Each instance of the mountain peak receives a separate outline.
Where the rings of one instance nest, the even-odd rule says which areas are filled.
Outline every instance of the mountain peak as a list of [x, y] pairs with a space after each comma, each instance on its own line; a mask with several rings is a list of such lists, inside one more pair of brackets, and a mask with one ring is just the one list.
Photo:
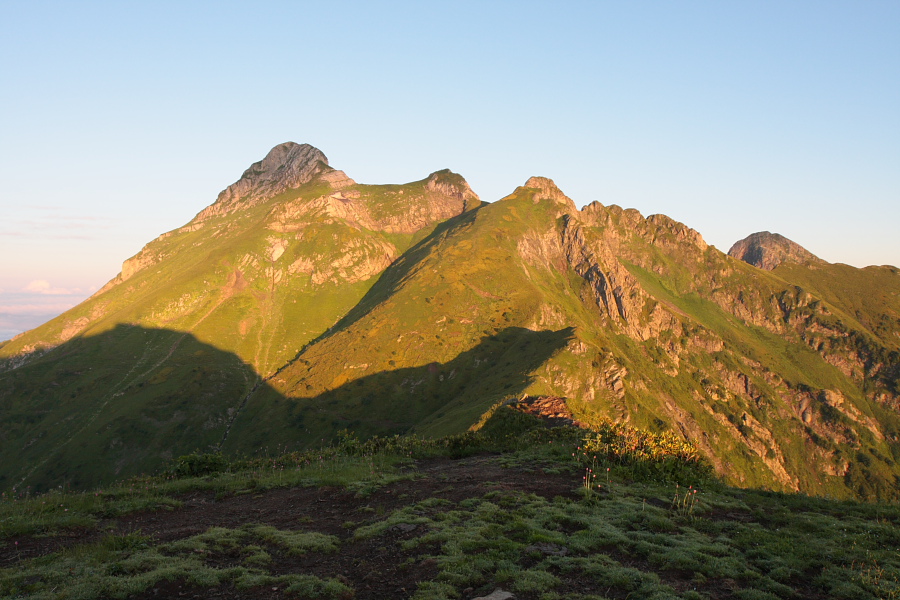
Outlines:
[[821, 264], [825, 262], [798, 244], [779, 234], [765, 231], [755, 233], [735, 243], [727, 253], [731, 256], [760, 268], [771, 271], [784, 262], [797, 263], [814, 263]]
[[538, 190], [539, 193], [535, 196], [535, 200], [544, 199], [549, 199], [575, 209], [574, 201], [564, 194], [551, 178], [537, 176], [532, 176], [526, 182], [524, 186], [526, 188]]
[[437, 192], [447, 196], [457, 198], [463, 201], [463, 211], [473, 202], [478, 203], [479, 199], [478, 195], [473, 191], [464, 177], [448, 169], [444, 169], [430, 174], [426, 181], [426, 190], [433, 192]]
[[286, 142], [273, 147], [262, 160], [254, 163], [244, 172], [239, 180], [229, 186], [219, 194], [215, 203], [200, 213], [196, 220], [203, 220], [210, 217], [230, 212], [241, 206], [252, 205], [265, 201], [288, 189], [296, 188], [310, 181], [320, 174], [334, 170], [329, 166], [327, 157], [318, 149], [308, 144], [299, 144], [292, 142]]
[[308, 144], [298, 144], [294, 142], [285, 142], [272, 148], [261, 162], [255, 163], [243, 174], [242, 178], [249, 176], [254, 176], [271, 179], [283, 168], [296, 176], [311, 170], [319, 160], [328, 166], [328, 159], [320, 150]]

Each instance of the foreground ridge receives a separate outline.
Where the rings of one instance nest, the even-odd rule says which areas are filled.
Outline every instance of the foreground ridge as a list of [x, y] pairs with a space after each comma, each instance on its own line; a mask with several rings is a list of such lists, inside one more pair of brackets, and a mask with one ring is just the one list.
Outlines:
[[890, 505], [873, 505], [727, 487], [709, 476], [709, 468], [672, 440], [619, 426], [588, 432], [569, 427], [547, 429], [534, 419], [503, 406], [478, 432], [428, 440], [414, 437], [376, 438], [363, 442], [346, 434], [333, 446], [309, 452], [230, 462], [220, 455], [194, 454], [174, 460], [164, 476], [127, 481], [87, 494], [54, 491], [38, 497], [7, 498], [0, 507], [0, 593], [3, 597], [84, 598], [126, 594], [135, 599], [196, 595], [201, 597], [266, 599], [287, 597], [346, 598], [538, 598], [550, 595], [581, 600], [624, 596], [721, 599], [736, 597], [891, 597], [900, 582], [893, 545], [900, 509]]

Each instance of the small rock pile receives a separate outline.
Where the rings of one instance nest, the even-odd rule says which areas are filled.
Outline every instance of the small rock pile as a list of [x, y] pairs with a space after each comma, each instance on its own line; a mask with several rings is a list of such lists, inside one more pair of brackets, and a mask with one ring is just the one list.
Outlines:
[[544, 420], [549, 427], [568, 426], [587, 428], [587, 424], [576, 420], [567, 406], [565, 398], [553, 396], [524, 396], [519, 400], [510, 402], [509, 407], [515, 410], [536, 416]]

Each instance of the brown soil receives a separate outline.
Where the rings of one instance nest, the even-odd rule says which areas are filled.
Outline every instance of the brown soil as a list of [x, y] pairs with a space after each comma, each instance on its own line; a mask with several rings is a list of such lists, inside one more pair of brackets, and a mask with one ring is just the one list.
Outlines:
[[[351, 527], [382, 519], [396, 509], [429, 498], [444, 498], [454, 503], [495, 490], [515, 490], [549, 497], [574, 495], [573, 477], [536, 471], [524, 475], [520, 470], [503, 468], [490, 456], [477, 456], [458, 460], [444, 458], [420, 461], [415, 465], [420, 476], [380, 488], [367, 497], [357, 497], [353, 492], [331, 487], [276, 489], [218, 499], [211, 493], [194, 493], [182, 498], [183, 505], [176, 510], [139, 512], [103, 522], [99, 528], [86, 531], [69, 531], [54, 537], [19, 538], [17, 547], [10, 539], [0, 549], [0, 567], [12, 566], [20, 560], [42, 555], [79, 544], [94, 542], [111, 532], [127, 533], [138, 532], [160, 542], [169, 542], [202, 533], [211, 527], [235, 528], [247, 523], [261, 523], [284, 529], [299, 529], [337, 536], [341, 541], [340, 551], [332, 554], [293, 556], [267, 549], [273, 555], [274, 574], [301, 573], [342, 580], [355, 590], [355, 599], [409, 598], [416, 589], [418, 582], [433, 579], [437, 573], [437, 564], [431, 559], [404, 566], [408, 560], [429, 552], [421, 547], [405, 552], [397, 542], [420, 535], [421, 531], [389, 531], [387, 535], [363, 540], [354, 540]], [[263, 599], [285, 597], [282, 590], [270, 588], [236, 589], [232, 584], [209, 589], [179, 582], [162, 582], [134, 599], [182, 598]], [[235, 564], [235, 557], [210, 557], [212, 563]]]
[[[438, 553], [438, 547], [404, 550], [399, 542], [422, 535], [416, 526], [390, 529], [386, 534], [367, 539], [355, 539], [352, 532], [356, 527], [381, 520], [397, 509], [428, 498], [443, 498], [455, 504], [469, 498], [479, 498], [491, 491], [516, 491], [548, 497], [578, 497], [578, 486], [573, 476], [501, 467], [494, 456], [482, 455], [456, 460], [445, 458], [417, 461], [417, 477], [382, 487], [365, 497], [334, 487], [276, 489], [218, 499], [211, 493], [193, 493], [181, 498], [183, 503], [178, 509], [139, 512], [102, 522], [97, 529], [64, 532], [52, 537], [34, 537], [0, 541], [0, 568], [13, 566], [19, 561], [80, 544], [95, 542], [112, 533], [139, 533], [164, 543], [196, 535], [214, 527], [236, 528], [249, 523], [267, 524], [283, 530], [315, 531], [340, 538], [340, 551], [328, 554], [289, 555], [269, 546], [265, 549], [274, 557], [269, 567], [274, 575], [300, 573], [341, 580], [355, 591], [354, 599], [365, 600], [411, 597], [419, 582], [433, 580], [438, 573], [436, 561], [419, 557]], [[132, 598], [142, 600], [166, 598], [285, 599], [284, 591], [273, 586], [238, 590], [232, 583], [213, 588], [195, 586], [182, 581], [165, 581]], [[623, 565], [657, 573], [662, 581], [680, 592], [697, 588], [691, 572], [658, 571], [644, 560], [610, 546], [603, 551]], [[562, 594], [597, 594], [612, 598], [627, 597], [615, 588], [587, 576], [567, 572], [556, 591]], [[708, 581], [698, 590], [715, 599], [732, 597], [735, 590], [734, 581]], [[205, 560], [213, 566], [225, 567], [241, 563], [242, 556], [210, 553]], [[749, 513], [721, 511], [710, 518], [743, 521], [755, 520]], [[463, 600], [491, 594], [493, 586], [463, 590]], [[815, 590], [799, 584], [800, 598], [821, 598]], [[516, 594], [518, 600], [538, 598], [533, 594]]]

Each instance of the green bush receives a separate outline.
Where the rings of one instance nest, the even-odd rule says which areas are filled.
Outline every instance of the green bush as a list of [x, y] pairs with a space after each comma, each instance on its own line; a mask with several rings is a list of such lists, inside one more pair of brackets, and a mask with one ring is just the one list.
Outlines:
[[169, 471], [172, 475], [179, 477], [196, 477], [226, 471], [230, 462], [220, 453], [202, 453], [196, 452], [191, 454], [181, 456], [176, 459]]

